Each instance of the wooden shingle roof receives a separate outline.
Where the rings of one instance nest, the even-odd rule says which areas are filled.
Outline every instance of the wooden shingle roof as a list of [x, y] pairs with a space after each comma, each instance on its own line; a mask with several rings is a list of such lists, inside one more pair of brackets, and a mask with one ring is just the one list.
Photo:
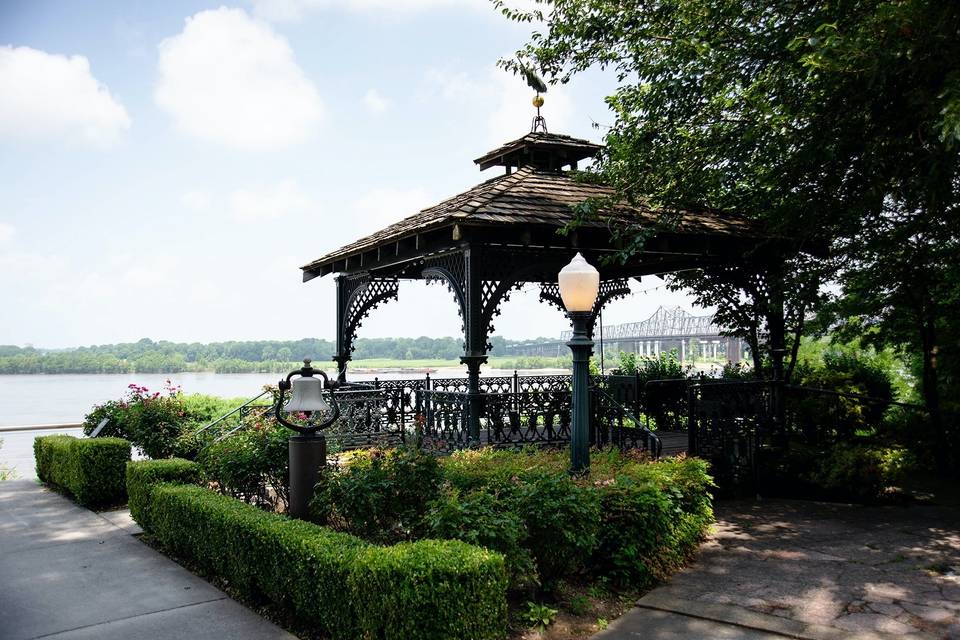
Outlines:
[[[456, 225], [495, 226], [504, 230], [514, 228], [518, 234], [534, 225], [563, 226], [573, 220], [573, 207], [587, 199], [612, 197], [615, 191], [607, 186], [578, 182], [568, 173], [527, 165], [509, 174], [493, 178], [451, 198], [408, 217], [379, 231], [340, 248], [302, 267], [305, 272], [316, 272], [335, 262], [433, 230]], [[754, 236], [752, 225], [746, 220], [712, 211], [679, 213], [673, 233], [718, 236]], [[650, 208], [623, 204], [608, 212], [609, 216], [629, 220], [634, 223], [655, 225], [660, 219], [660, 213]], [[604, 222], [593, 222], [593, 226], [602, 226]]]

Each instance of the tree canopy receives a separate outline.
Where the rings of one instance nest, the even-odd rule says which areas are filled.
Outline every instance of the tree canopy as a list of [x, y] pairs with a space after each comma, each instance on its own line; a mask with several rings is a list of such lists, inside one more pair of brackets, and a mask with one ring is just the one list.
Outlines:
[[[624, 200], [649, 202], [662, 210], [660, 226], [669, 228], [678, 209], [709, 207], [748, 216], [764, 224], [770, 234], [791, 241], [760, 247], [737, 263], [675, 276], [674, 285], [689, 288], [702, 300], [718, 300], [720, 316], [760, 354], [795, 349], [811, 312], [825, 310], [826, 282], [843, 285], [830, 308], [839, 315], [832, 320], [868, 331], [874, 340], [915, 354], [922, 370], [921, 392], [945, 446], [940, 397], [953, 381], [957, 358], [957, 287], [960, 118], [960, 3], [931, 0], [559, 0], [537, 2], [538, 11], [518, 11], [496, 2], [510, 19], [532, 23], [538, 28], [515, 59], [501, 62], [506, 68], [533, 67], [553, 83], [564, 83], [588, 68], [599, 66], [615, 73], [620, 84], [607, 99], [614, 120], [605, 134], [606, 147], [590, 176], [613, 185]], [[615, 232], [625, 240], [621, 258], [640, 250], [652, 230], [622, 224]], [[602, 203], [585, 203], [580, 212], [583, 217], [599, 215]]]

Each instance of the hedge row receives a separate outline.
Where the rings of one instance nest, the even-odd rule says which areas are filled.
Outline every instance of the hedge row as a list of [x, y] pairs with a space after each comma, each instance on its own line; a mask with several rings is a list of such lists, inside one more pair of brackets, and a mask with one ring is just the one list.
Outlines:
[[481, 640], [505, 637], [507, 579], [502, 555], [460, 542], [428, 540], [385, 547], [371, 545], [351, 535], [265, 511], [198, 486], [171, 483], [196, 479], [196, 465], [180, 460], [130, 462], [127, 474], [132, 514], [142, 527], [173, 553], [192, 559], [205, 569], [230, 581], [231, 585], [252, 597], [263, 597], [291, 611], [334, 639], [375, 638], [384, 640], [461, 638]]
[[126, 463], [126, 486], [128, 494], [128, 506], [134, 519], [146, 530], [151, 530], [152, 526], [150, 520], [153, 488], [161, 483], [186, 484], [199, 484], [201, 476], [201, 468], [196, 463], [181, 459], [161, 459], [157, 460], [145, 460]]
[[78, 503], [90, 507], [99, 507], [121, 504], [126, 500], [125, 467], [131, 456], [131, 447], [128, 441], [117, 438], [78, 439], [72, 436], [54, 435], [35, 438], [34, 449], [38, 479], [52, 487], [70, 494]]

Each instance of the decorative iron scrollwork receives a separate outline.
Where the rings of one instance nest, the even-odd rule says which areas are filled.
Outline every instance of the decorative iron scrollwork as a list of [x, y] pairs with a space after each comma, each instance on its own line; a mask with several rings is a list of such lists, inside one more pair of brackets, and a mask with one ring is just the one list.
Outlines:
[[398, 299], [399, 284], [397, 278], [385, 279], [374, 279], [365, 273], [342, 277], [338, 284], [340, 288], [339, 294], [343, 298], [340, 306], [338, 352], [341, 357], [347, 357], [355, 350], [354, 342], [357, 330], [362, 325], [362, 321], [372, 309], [387, 301]]
[[516, 279], [508, 280], [484, 280], [481, 284], [481, 323], [482, 339], [487, 351], [493, 349], [488, 337], [494, 332], [493, 318], [500, 315], [500, 305], [508, 300], [512, 291], [522, 288], [522, 283]]
[[462, 252], [454, 252], [432, 257], [424, 261], [424, 265], [421, 272], [422, 278], [429, 284], [433, 282], [442, 282], [454, 296], [457, 303], [458, 313], [461, 318], [461, 330], [465, 336], [466, 323], [469, 311], [466, 293], [466, 259]]
[[[593, 308], [588, 326], [588, 334], [592, 339], [596, 321], [602, 309], [611, 301], [625, 297], [631, 294], [627, 279], [614, 279], [601, 282], [598, 296]], [[566, 309], [561, 298], [558, 283], [541, 283], [540, 288], [539, 300], [557, 307], [562, 313], [566, 314]]]

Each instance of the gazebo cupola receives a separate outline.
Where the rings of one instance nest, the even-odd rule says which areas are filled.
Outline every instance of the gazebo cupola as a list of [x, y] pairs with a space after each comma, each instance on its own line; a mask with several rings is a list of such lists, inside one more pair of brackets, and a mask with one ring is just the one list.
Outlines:
[[[615, 191], [603, 185], [580, 182], [570, 172], [603, 148], [587, 140], [540, 131], [535, 120], [535, 130], [475, 159], [481, 170], [497, 166], [506, 167], [506, 172], [302, 266], [304, 280], [336, 274], [336, 333], [338, 378], [344, 382], [360, 321], [376, 307], [398, 296], [400, 280], [442, 281], [452, 293], [463, 321], [464, 351], [461, 361], [466, 365], [471, 399], [470, 429], [479, 431], [479, 372], [490, 347], [488, 340], [501, 304], [524, 283], [537, 283], [541, 300], [565, 312], [557, 287], [557, 274], [577, 251], [600, 269], [601, 288], [589, 325], [590, 334], [600, 309], [611, 300], [629, 294], [627, 278], [691, 268], [741, 254], [756, 236], [749, 224], [742, 219], [710, 211], [680, 212], [670, 230], [654, 233], [643, 249], [626, 262], [605, 260], [619, 249], [606, 220], [589, 221], [566, 233], [560, 233], [574, 220], [574, 207], [589, 199], [612, 199]], [[603, 213], [603, 217], [624, 220], [633, 225], [658, 227], [658, 213], [646, 207], [623, 204]]]
[[560, 171], [564, 169], [577, 169], [579, 162], [595, 156], [603, 147], [590, 142], [564, 135], [552, 134], [544, 132], [531, 132], [523, 137], [508, 143], [474, 160], [482, 171], [494, 166], [505, 166], [507, 175], [517, 168], [527, 166], [546, 171]]

